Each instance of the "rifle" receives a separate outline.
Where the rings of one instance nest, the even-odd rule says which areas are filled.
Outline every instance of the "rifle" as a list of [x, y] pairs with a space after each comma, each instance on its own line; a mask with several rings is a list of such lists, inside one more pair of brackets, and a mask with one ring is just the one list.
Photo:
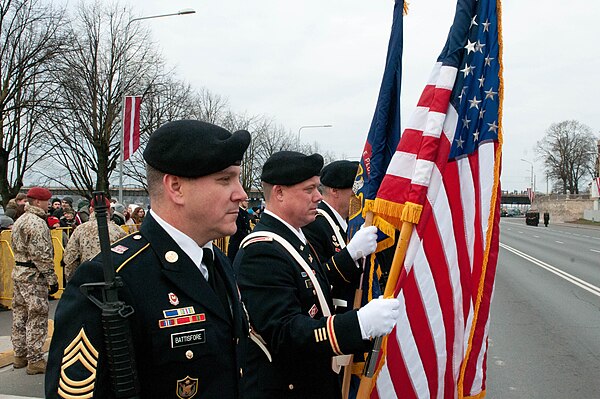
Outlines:
[[[102, 310], [102, 323], [112, 389], [116, 398], [127, 398], [136, 399], [140, 390], [135, 362], [131, 333], [128, 317], [134, 313], [134, 309], [118, 299], [118, 289], [123, 286], [122, 279], [115, 274], [115, 270], [111, 258], [111, 252], [107, 221], [107, 209], [105, 196], [103, 192], [93, 192], [95, 213], [97, 221], [100, 242], [104, 281], [93, 283], [82, 284], [79, 289], [88, 299]], [[102, 300], [92, 294], [93, 291], [100, 291]]]

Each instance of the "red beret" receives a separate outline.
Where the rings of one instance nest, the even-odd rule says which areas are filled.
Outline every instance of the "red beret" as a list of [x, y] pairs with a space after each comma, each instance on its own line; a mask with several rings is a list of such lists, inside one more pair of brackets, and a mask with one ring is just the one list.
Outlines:
[[33, 187], [28, 190], [27, 194], [26, 194], [28, 198], [31, 198], [39, 200], [49, 200], [52, 196], [51, 192], [48, 189], [40, 187]]
[[53, 216], [49, 216], [47, 219], [47, 223], [50, 228], [53, 228], [54, 225], [58, 223], [60, 223], [60, 221], [57, 217]]

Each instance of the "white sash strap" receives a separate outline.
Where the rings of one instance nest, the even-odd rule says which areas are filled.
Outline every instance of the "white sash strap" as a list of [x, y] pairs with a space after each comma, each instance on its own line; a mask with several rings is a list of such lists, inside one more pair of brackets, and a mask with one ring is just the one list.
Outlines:
[[340, 227], [338, 226], [327, 212], [321, 209], [317, 209], [317, 213], [325, 218], [334, 232], [339, 243], [341, 248], [342, 249], [346, 247], [346, 243], [340, 232]]
[[[290, 243], [277, 234], [269, 231], [262, 231], [249, 234], [241, 243], [240, 247], [243, 248], [252, 243], [251, 240], [258, 238], [269, 238], [281, 244], [296, 261], [305, 272], [311, 281], [316, 293], [324, 316], [329, 317], [331, 316], [331, 311], [329, 308], [321, 287], [312, 270], [305, 260]], [[339, 373], [341, 369], [341, 366], [349, 364], [349, 355], [332, 356], [332, 368], [334, 372]], [[265, 351], [266, 347], [260, 347]], [[270, 354], [266, 355], [270, 358]]]

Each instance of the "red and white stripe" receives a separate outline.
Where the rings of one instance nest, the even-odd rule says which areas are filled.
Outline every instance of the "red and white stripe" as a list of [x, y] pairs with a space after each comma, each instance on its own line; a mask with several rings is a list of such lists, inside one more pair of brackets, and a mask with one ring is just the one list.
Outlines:
[[127, 160], [139, 148], [140, 142], [140, 109], [142, 97], [140, 96], [126, 96], [124, 100], [123, 117], [123, 161]]
[[379, 373], [371, 398], [454, 398], [476, 396], [485, 390], [485, 375], [490, 304], [493, 288], [498, 249], [499, 188], [499, 143], [495, 141], [481, 143], [474, 153], [456, 160], [448, 160], [458, 118], [456, 110], [448, 103], [458, 69], [437, 63], [414, 113], [402, 137], [377, 197], [400, 203], [411, 202], [424, 205], [419, 225], [414, 227], [396, 292], [404, 310], [398, 323], [387, 342], [385, 363]]

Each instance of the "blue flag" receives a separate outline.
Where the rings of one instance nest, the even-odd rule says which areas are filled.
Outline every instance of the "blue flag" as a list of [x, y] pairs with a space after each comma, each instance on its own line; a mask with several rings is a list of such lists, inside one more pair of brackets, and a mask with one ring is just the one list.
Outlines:
[[[400, 104], [403, 42], [403, 20], [404, 0], [395, 0], [392, 29], [389, 42], [385, 68], [376, 107], [365, 145], [362, 153], [360, 163], [353, 190], [360, 202], [360, 207], [352, 206], [348, 229], [348, 237], [351, 238], [364, 222], [366, 213], [371, 210], [379, 187], [392, 157], [396, 149], [400, 136]], [[376, 277], [376, 263], [373, 256], [367, 260], [363, 281], [364, 302], [381, 293]], [[380, 229], [378, 246], [379, 251], [394, 244], [395, 227], [375, 217], [374, 224]]]

